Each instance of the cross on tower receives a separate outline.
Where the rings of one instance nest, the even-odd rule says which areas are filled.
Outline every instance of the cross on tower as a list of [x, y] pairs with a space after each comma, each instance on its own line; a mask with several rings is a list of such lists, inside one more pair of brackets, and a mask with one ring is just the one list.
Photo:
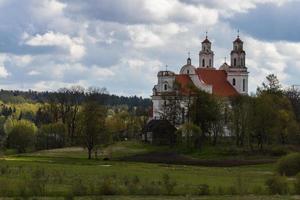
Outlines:
[[188, 52], [188, 58], [190, 58], [190, 52]]
[[166, 71], [168, 71], [168, 65], [164, 66], [166, 67]]
[[208, 37], [208, 31], [204, 32], [206, 33], [206, 40]]
[[237, 33], [238, 33], [237, 37], [239, 38], [239, 32], [240, 32], [238, 28]]
[[226, 64], [226, 61], [227, 57], [225, 55], [224, 60]]

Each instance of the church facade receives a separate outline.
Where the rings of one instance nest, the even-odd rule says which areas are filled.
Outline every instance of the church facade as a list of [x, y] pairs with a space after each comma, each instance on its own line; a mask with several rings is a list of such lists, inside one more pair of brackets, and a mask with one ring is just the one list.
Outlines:
[[[170, 101], [168, 100], [180, 96], [181, 100], [180, 104], [182, 108], [183, 116], [187, 105], [188, 88], [192, 86], [220, 97], [227, 97], [241, 95], [248, 95], [248, 70], [246, 66], [246, 54], [243, 48], [243, 42], [238, 35], [233, 42], [233, 48], [230, 54], [230, 65], [225, 62], [219, 67], [217, 69], [214, 64], [214, 53], [212, 49], [212, 44], [206, 36], [205, 40], [202, 43], [202, 47], [199, 53], [199, 62], [196, 67], [193, 65], [190, 56], [187, 60], [186, 64], [181, 67], [179, 74], [168, 70], [158, 72], [157, 76], [158, 80], [157, 84], [154, 86], [152, 98], [153, 106], [152, 115], [153, 119], [162, 119], [164, 108]], [[177, 85], [180, 85], [180, 89], [178, 89]]]

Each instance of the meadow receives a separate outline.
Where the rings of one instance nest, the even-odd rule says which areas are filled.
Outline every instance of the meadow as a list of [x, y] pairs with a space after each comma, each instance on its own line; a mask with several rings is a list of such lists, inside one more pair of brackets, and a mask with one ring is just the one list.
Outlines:
[[[130, 155], [141, 154], [151, 151], [158, 151], [162, 148], [154, 147], [137, 143], [124, 142], [116, 144], [105, 149], [104, 154], [109, 154], [113, 159], [104, 162], [100, 157], [98, 160], [87, 160], [85, 150], [79, 147], [65, 148], [61, 149], [47, 150], [24, 154], [14, 155], [2, 156], [0, 162], [0, 195], [3, 197], [13, 197], [46, 196], [56, 198], [58, 197], [72, 199], [75, 197], [81, 199], [95, 199], [95, 196], [106, 196], [96, 199], [167, 199], [214, 199], [218, 200], [235, 199], [247, 200], [258, 199], [295, 199], [295, 196], [289, 197], [264, 197], [268, 192], [265, 185], [266, 180], [273, 175], [274, 169], [274, 164], [268, 164], [234, 167], [210, 167], [179, 165], [159, 164], [151, 163], [118, 161], [117, 158]], [[292, 177], [288, 182], [293, 183]]]

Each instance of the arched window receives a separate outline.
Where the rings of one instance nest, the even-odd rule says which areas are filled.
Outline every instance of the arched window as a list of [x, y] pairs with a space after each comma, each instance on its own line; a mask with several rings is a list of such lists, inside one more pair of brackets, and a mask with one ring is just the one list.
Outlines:
[[213, 60], [209, 59], [209, 66], [212, 66], [212, 61]]
[[236, 85], [236, 81], [235, 78], [233, 78], [232, 83], [233, 87], [234, 86]]
[[164, 90], [166, 91], [168, 87], [167, 84], [164, 84]]
[[189, 74], [189, 70], [187, 70], [187, 74]]
[[243, 79], [243, 89], [244, 93], [246, 89], [246, 81], [247, 80]]
[[234, 66], [236, 66], [237, 62], [236, 58], [234, 58]]
[[202, 67], [205, 67], [205, 60], [203, 58], [202, 63]]

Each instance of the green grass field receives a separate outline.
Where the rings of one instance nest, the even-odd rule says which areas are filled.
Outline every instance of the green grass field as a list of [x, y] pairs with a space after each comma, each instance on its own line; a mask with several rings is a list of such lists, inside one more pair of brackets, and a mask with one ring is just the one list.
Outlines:
[[[148, 187], [152, 185], [161, 184], [162, 178], [165, 174], [169, 175], [172, 181], [177, 182], [172, 195], [180, 195], [175, 197], [162, 197], [126, 196], [128, 193], [124, 192], [125, 196], [107, 197], [102, 199], [190, 199], [225, 199], [243, 199], [247, 200], [258, 199], [293, 199], [296, 197], [257, 197], [219, 196], [198, 198], [194, 197], [185, 197], [185, 195], [196, 195], [199, 187], [203, 184], [208, 185], [211, 195], [234, 194], [238, 194], [241, 189], [247, 193], [254, 193], [260, 195], [266, 195], [265, 180], [272, 175], [274, 170], [274, 164], [269, 164], [227, 168], [215, 167], [204, 167], [177, 165], [157, 164], [126, 162], [115, 161], [89, 160], [86, 159], [86, 151], [78, 147], [71, 148], [57, 149], [26, 154], [2, 157], [0, 161], [0, 194], [3, 196], [14, 196], [23, 195], [18, 190], [30, 182], [30, 176], [38, 171], [42, 169], [43, 174], [47, 179], [44, 194], [47, 196], [64, 196], [68, 195], [74, 186], [75, 181], [80, 180], [81, 184], [88, 187], [91, 190], [97, 188], [100, 182], [104, 180], [108, 177], [113, 177], [114, 181], [113, 184], [123, 183], [128, 180], [132, 180], [138, 177], [138, 184], [148, 183]], [[106, 150], [113, 158], [161, 150], [161, 148], [129, 142], [115, 144]], [[291, 185], [294, 179], [289, 179]]]

